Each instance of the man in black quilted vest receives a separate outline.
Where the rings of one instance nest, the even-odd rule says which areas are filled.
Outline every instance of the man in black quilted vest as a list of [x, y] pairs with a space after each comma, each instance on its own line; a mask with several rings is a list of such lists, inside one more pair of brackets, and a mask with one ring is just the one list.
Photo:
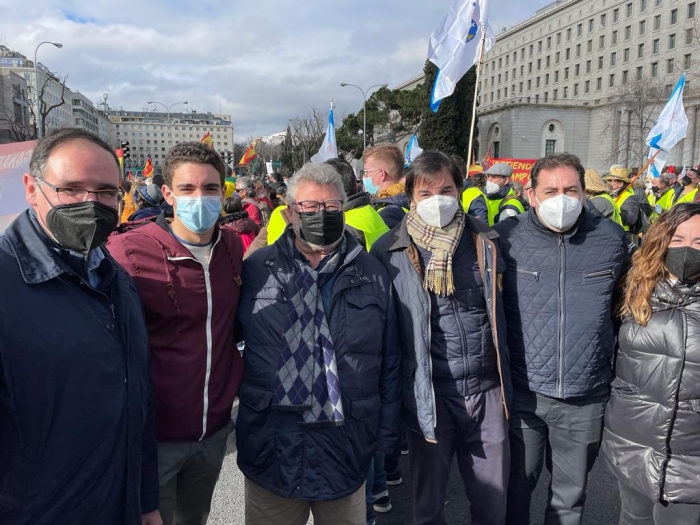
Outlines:
[[612, 221], [592, 214], [585, 206], [584, 169], [577, 157], [567, 154], [555, 154], [538, 160], [531, 171], [531, 188], [527, 192], [532, 208], [526, 213], [499, 223], [495, 228], [500, 235], [506, 267], [503, 290], [514, 392], [510, 424], [511, 460], [507, 525], [529, 524], [531, 496], [545, 461], [552, 477], [544, 525], [577, 525], [581, 523], [588, 474], [596, 457], [601, 438], [604, 410], [611, 382], [615, 331], [613, 320], [616, 285], [630, 263], [624, 229]]

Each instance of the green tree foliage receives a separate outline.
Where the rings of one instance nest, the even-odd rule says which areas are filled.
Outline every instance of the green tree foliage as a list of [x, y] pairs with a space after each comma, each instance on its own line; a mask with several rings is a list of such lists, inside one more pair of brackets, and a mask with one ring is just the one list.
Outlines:
[[[424, 69], [426, 77], [422, 87], [425, 104], [423, 105], [419, 136], [420, 145], [423, 150], [437, 150], [449, 155], [457, 155], [466, 160], [476, 78], [476, 68], [472, 67], [468, 72], [458, 83], [453, 94], [442, 101], [437, 113], [433, 113], [429, 106], [429, 100], [437, 71], [437, 67], [427, 60]], [[474, 148], [476, 149], [477, 130], [475, 130]]]

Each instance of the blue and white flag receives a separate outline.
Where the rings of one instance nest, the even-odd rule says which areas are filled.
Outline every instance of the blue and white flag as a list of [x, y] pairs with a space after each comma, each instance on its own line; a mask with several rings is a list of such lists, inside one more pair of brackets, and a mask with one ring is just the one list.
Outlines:
[[646, 144], [654, 150], [660, 150], [668, 153], [676, 144], [686, 136], [688, 121], [683, 104], [683, 93], [685, 85], [685, 72], [678, 81], [668, 102], [661, 112], [659, 118], [647, 137]]
[[405, 163], [404, 167], [408, 169], [413, 162], [423, 151], [419, 146], [417, 136], [413, 134], [407, 145], [405, 157]]
[[432, 111], [436, 113], [442, 99], [451, 95], [454, 91], [456, 84], [479, 59], [481, 52], [482, 35], [485, 35], [484, 42], [484, 54], [495, 44], [495, 35], [488, 23], [488, 0], [453, 0], [450, 9], [438, 27], [431, 36], [429, 42], [428, 59], [439, 68], [435, 78], [430, 101]]
[[329, 115], [329, 122], [324, 140], [317, 154], [311, 157], [311, 162], [320, 164], [327, 160], [338, 157], [333, 112], [333, 104], [331, 100], [331, 105]]

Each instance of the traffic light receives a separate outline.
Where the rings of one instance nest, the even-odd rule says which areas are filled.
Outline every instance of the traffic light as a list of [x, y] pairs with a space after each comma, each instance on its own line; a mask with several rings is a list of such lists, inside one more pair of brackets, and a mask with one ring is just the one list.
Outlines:
[[227, 163], [230, 164], [233, 162], [233, 152], [231, 151], [227, 151]]
[[127, 141], [122, 141], [121, 144], [121, 148], [123, 152], [123, 158], [126, 159], [131, 157], [130, 153], [129, 142]]

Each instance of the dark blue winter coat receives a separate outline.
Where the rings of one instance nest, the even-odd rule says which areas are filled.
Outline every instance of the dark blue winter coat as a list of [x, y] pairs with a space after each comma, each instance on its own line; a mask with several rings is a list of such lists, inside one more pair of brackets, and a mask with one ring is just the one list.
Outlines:
[[562, 400], [607, 391], [612, 377], [613, 353], [615, 341], [613, 305], [617, 282], [629, 266], [629, 254], [624, 230], [614, 222], [593, 214], [584, 208], [576, 224], [567, 233], [559, 234], [543, 225], [534, 209], [499, 223], [494, 227], [500, 235], [506, 267], [503, 283], [503, 296], [507, 322], [513, 386]]
[[140, 525], [142, 514], [158, 509], [158, 479], [152, 398], [148, 370], [148, 339], [138, 294], [130, 277], [107, 255], [96, 270], [101, 280], [96, 291], [77, 273], [29, 213], [25, 211], [0, 238], [0, 523], [10, 525], [73, 525], [77, 524]]
[[389, 229], [391, 229], [401, 222], [410, 206], [408, 199], [405, 193], [402, 193], [391, 197], [378, 198], [374, 200], [374, 206], [382, 218]]
[[346, 232], [347, 252], [336, 273], [324, 303], [330, 303], [328, 322], [336, 352], [338, 373], [345, 417], [343, 425], [310, 428], [301, 424], [301, 413], [274, 409], [271, 405], [279, 358], [283, 345], [283, 333], [290, 301], [295, 293], [294, 276], [297, 270], [293, 252], [287, 240], [292, 231], [289, 227], [283, 236], [272, 245], [257, 251], [244, 261], [241, 298], [237, 314], [245, 339], [245, 373], [239, 393], [240, 403], [236, 432], [238, 450], [238, 464], [244, 475], [258, 485], [282, 497], [310, 500], [336, 500], [353, 493], [364, 483], [375, 448], [388, 452], [394, 451], [398, 443], [400, 407], [401, 352], [390, 282], [384, 268]]

